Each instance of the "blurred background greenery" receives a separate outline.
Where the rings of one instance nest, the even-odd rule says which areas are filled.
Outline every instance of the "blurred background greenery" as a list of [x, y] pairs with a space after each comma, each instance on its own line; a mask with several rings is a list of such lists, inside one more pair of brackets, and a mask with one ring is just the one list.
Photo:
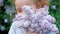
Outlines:
[[[15, 2], [11, 2], [15, 0], [0, 0], [0, 32], [3, 34], [8, 34], [8, 32], [10, 28], [12, 21], [12, 20], [14, 16], [15, 11], [16, 13], [15, 8], [15, 7], [13, 3]], [[59, 29], [59, 34], [60, 34], [60, 0], [49, 0], [50, 2], [50, 9], [49, 10], [50, 14], [56, 18], [56, 23], [55, 23]]]

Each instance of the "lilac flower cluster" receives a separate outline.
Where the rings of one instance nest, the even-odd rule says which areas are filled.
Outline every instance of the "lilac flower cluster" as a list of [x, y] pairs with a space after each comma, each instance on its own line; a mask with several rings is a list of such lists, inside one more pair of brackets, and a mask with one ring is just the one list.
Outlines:
[[0, 0], [0, 8], [2, 6], [3, 2], [3, 0]]
[[[18, 22], [18, 26], [21, 27], [25, 28], [27, 30], [38, 33], [39, 34], [58, 34], [59, 30], [58, 32], [58, 29], [54, 23], [56, 22], [55, 18], [53, 16], [49, 15], [48, 8], [48, 6], [46, 6], [42, 8], [36, 10], [36, 14], [35, 12], [32, 16], [31, 13], [31, 11], [34, 11], [30, 8], [27, 7], [29, 6], [26, 6], [24, 9], [26, 10], [26, 9], [25, 8], [28, 8], [27, 9], [27, 11], [25, 12], [27, 12], [24, 16], [18, 15], [20, 16], [16, 15], [18, 16], [13, 20]], [[29, 11], [30, 11], [30, 12], [29, 13]], [[28, 15], [27, 16], [27, 14], [28, 14]], [[28, 17], [29, 16], [31, 17]]]

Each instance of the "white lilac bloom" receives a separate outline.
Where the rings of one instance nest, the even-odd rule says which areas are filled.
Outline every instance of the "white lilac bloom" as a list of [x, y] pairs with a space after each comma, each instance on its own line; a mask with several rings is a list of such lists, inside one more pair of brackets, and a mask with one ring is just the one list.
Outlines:
[[36, 14], [35, 13], [36, 17], [41, 18], [44, 16], [48, 15], [50, 13], [48, 11], [42, 10], [43, 8], [42, 7], [40, 11], [39, 9]]
[[42, 27], [40, 28], [49, 28], [47, 27], [51, 24], [46, 20], [42, 20], [42, 22], [38, 24]]
[[17, 25], [17, 26], [27, 28], [31, 23], [27, 18], [25, 14], [22, 16], [20, 13], [19, 15], [15, 15], [17, 16], [13, 19], [13, 22], [18, 22]]
[[1, 31], [4, 31], [5, 30], [5, 26], [0, 25], [2, 26], [0, 26]]
[[45, 9], [45, 10], [42, 8], [41, 7], [42, 12], [41, 10], [41, 14], [45, 16], [49, 14], [48, 10]]
[[51, 7], [54, 11], [56, 9], [56, 5], [52, 5]]
[[[47, 28], [49, 32], [50, 29], [53, 33], [54, 32], [58, 33], [58, 29], [55, 24], [52, 24], [45, 20], [42, 22], [46, 23], [44, 24], [44, 28]], [[42, 27], [43, 27], [43, 26], [42, 25]]]
[[5, 6], [6, 11], [5, 12], [10, 15], [12, 16], [13, 13], [15, 13], [15, 9], [14, 6]]
[[4, 23], [7, 23], [8, 21], [8, 19], [4, 19]]
[[42, 12], [38, 12], [35, 14], [37, 18], [42, 18], [44, 16], [40, 13]]
[[49, 6], [47, 5], [46, 4], [43, 8], [45, 9], [42, 10], [48, 11], [49, 10]]
[[24, 11], [25, 9], [25, 12], [29, 15], [30, 15], [34, 14], [34, 10], [31, 10], [33, 9], [29, 6], [24, 5], [22, 8]]
[[52, 22], [52, 24], [56, 22], [56, 19], [50, 15], [46, 15], [48, 16], [44, 16], [43, 19], [45, 19], [49, 21], [51, 24]]
[[28, 28], [31, 23], [32, 22], [22, 20], [20, 21], [16, 21], [18, 22], [17, 25], [19, 27]]
[[52, 31], [58, 33], [58, 29], [55, 24], [53, 24], [50, 26], [51, 30]]
[[30, 27], [32, 28], [35, 28], [35, 25], [33, 24], [32, 23]]
[[38, 32], [42, 31], [41, 27], [36, 27], [35, 30], [35, 32], [40, 33]]
[[39, 27], [38, 23], [32, 23], [31, 26], [32, 28], [36, 28]]
[[36, 16], [31, 20], [33, 23], [37, 23], [38, 19], [40, 19], [40, 18]]
[[48, 20], [43, 20], [41, 24], [40, 22], [41, 27], [43, 31], [44, 32], [48, 32], [46, 31], [51, 32], [58, 33], [58, 29], [55, 24], [52, 24], [47, 21]]
[[24, 21], [24, 25], [23, 23], [24, 27], [28, 28], [26, 27], [28, 27], [32, 24], [31, 23], [30, 21], [26, 21], [25, 23]]
[[[15, 21], [25, 20], [29, 20], [26, 18], [26, 14], [22, 15], [23, 14], [18, 14], [14, 16], [16, 17], [12, 20]], [[23, 17], [22, 18], [22, 16], [23, 16]]]
[[38, 13], [42, 15], [43, 16], [48, 15], [49, 14], [48, 9], [49, 11], [49, 8], [46, 4], [43, 8], [37, 9], [36, 13]]
[[34, 28], [30, 27], [27, 29], [32, 32], [36, 31], [35, 30]]
[[[45, 8], [47, 7], [43, 8], [42, 8], [35, 13], [33, 14], [31, 14], [32, 12], [29, 12], [29, 10], [27, 11], [28, 13], [27, 14], [29, 15], [22, 15], [24, 16], [20, 15], [16, 15], [16, 17], [15, 21], [18, 22], [17, 25], [19, 27], [27, 28], [25, 29], [33, 32], [37, 32], [38, 34], [52, 34], [56, 33], [54, 34], [58, 33], [58, 29], [54, 23], [55, 22], [56, 22], [55, 18], [50, 15], [49, 14], [48, 9]], [[25, 7], [26, 9], [27, 7], [27, 6]], [[30, 8], [29, 8], [29, 9], [33, 10]], [[28, 14], [30, 13], [30, 15]], [[30, 6], [28, 6], [28, 7], [29, 7]], [[45, 11], [45, 9], [46, 9], [46, 10]], [[28, 17], [29, 16], [31, 17]], [[41, 20], [41, 18], [42, 18], [42, 19]], [[53, 23], [53, 24], [52, 25], [52, 23]], [[40, 33], [38, 33], [38, 32], [39, 32]]]

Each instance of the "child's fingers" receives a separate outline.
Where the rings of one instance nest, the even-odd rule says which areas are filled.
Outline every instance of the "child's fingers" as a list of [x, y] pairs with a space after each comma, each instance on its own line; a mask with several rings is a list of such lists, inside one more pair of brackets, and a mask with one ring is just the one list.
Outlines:
[[29, 31], [28, 30], [27, 34], [37, 34], [37, 33]]

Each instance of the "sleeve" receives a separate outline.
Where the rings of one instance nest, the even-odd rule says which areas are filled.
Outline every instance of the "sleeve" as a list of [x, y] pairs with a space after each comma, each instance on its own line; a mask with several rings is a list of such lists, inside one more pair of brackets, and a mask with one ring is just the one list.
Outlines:
[[16, 27], [14, 23], [12, 23], [12, 25], [8, 33], [9, 34], [16, 34]]
[[9, 34], [26, 34], [26, 31], [22, 28], [18, 28], [16, 25], [17, 21], [16, 23], [12, 23], [12, 25], [8, 33]]

